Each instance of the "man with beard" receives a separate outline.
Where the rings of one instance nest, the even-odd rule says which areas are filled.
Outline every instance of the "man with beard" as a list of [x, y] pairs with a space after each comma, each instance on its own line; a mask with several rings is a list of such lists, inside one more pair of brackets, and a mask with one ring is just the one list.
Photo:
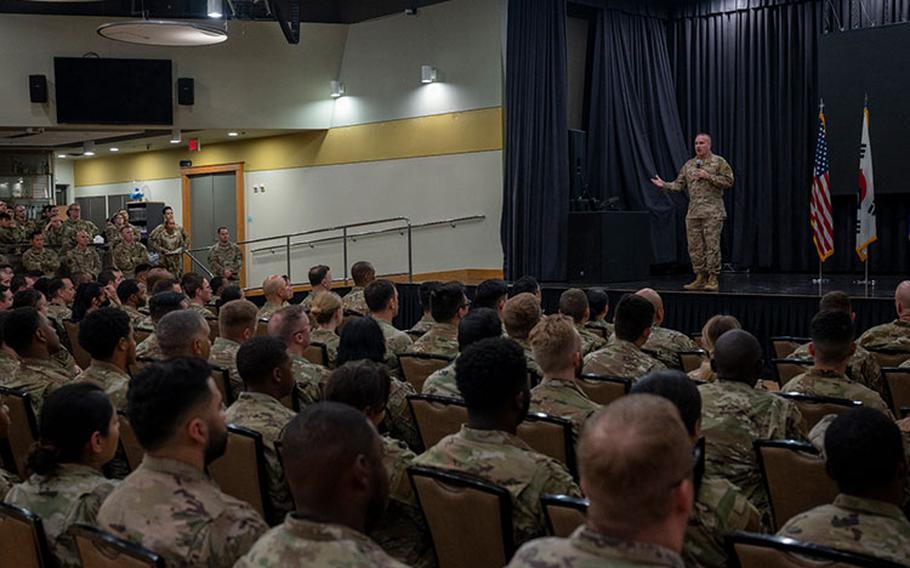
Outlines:
[[168, 565], [186, 566], [231, 567], [267, 529], [265, 522], [249, 504], [224, 494], [205, 472], [205, 467], [224, 453], [227, 443], [227, 433], [221, 395], [210, 377], [211, 369], [205, 361], [187, 356], [147, 366], [130, 382], [127, 416], [145, 455], [141, 465], [122, 482], [102, 504], [96, 519], [101, 528], [129, 541], [136, 542], [162, 556]]
[[145, 289], [140, 286], [138, 281], [134, 279], [125, 279], [117, 287], [117, 295], [120, 302], [120, 308], [127, 313], [129, 317], [134, 330], [139, 329], [146, 331], [153, 331], [154, 328], [149, 317], [141, 312], [140, 309], [145, 307], [147, 302]]
[[388, 476], [383, 466], [383, 447], [375, 428], [360, 411], [342, 403], [324, 402], [310, 406], [298, 414], [286, 427], [281, 440], [285, 474], [296, 504], [296, 511], [287, 516], [283, 524], [271, 530], [236, 564], [236, 568], [266, 568], [316, 566], [327, 568], [362, 566], [397, 568], [406, 566], [389, 556], [364, 533], [382, 517], [389, 494]]

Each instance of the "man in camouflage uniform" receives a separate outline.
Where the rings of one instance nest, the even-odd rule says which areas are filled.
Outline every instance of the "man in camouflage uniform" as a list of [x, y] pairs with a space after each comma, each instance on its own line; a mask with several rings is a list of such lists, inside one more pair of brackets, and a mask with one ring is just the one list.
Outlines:
[[881, 349], [899, 351], [910, 353], [910, 280], [905, 280], [898, 285], [895, 292], [895, 305], [898, 317], [895, 321], [876, 326], [863, 333], [859, 339], [859, 344], [863, 347], [870, 350]]
[[129, 390], [128, 419], [146, 454], [141, 465], [118, 485], [102, 505], [98, 515], [98, 526], [114, 535], [139, 544], [162, 556], [168, 565], [228, 568], [254, 544], [268, 528], [261, 516], [248, 504], [223, 493], [206, 473], [205, 467], [223, 454], [227, 444], [227, 433], [221, 396], [210, 375], [208, 363], [192, 358], [179, 358], [146, 367], [134, 378]]
[[19, 232], [10, 214], [5, 212], [0, 212], [0, 244], [5, 245], [1, 250], [6, 254], [15, 254], [15, 247], [11, 246], [19, 243]]
[[347, 312], [355, 312], [361, 315], [369, 315], [369, 309], [364, 297], [364, 290], [367, 285], [375, 279], [375, 271], [373, 267], [369, 262], [363, 261], [358, 261], [351, 267], [351, 275], [354, 282], [354, 286], [343, 298], [343, 309]]
[[102, 266], [101, 260], [97, 252], [89, 246], [90, 238], [88, 233], [83, 230], [78, 230], [75, 235], [76, 246], [66, 253], [66, 260], [71, 272], [84, 272], [92, 275], [93, 278], [98, 276], [101, 272]]
[[656, 175], [650, 181], [658, 188], [669, 191], [689, 191], [689, 204], [686, 219], [686, 224], [689, 253], [697, 279], [683, 288], [690, 290], [700, 290], [717, 291], [719, 287], [718, 278], [721, 266], [720, 238], [726, 214], [722, 193], [733, 186], [734, 180], [732, 169], [723, 158], [711, 152], [711, 139], [709, 135], [702, 133], [695, 137], [695, 157], [686, 162], [673, 182], [666, 182]]
[[409, 352], [418, 353], [426, 353], [454, 357], [458, 352], [457, 332], [459, 323], [466, 314], [470, 304], [465, 295], [463, 285], [459, 282], [452, 281], [441, 285], [433, 293], [431, 303], [431, 311], [434, 323], [427, 332], [410, 346]]
[[590, 317], [590, 311], [585, 293], [581, 289], [573, 288], [565, 291], [561, 294], [559, 301], [559, 313], [572, 319], [582, 342], [582, 353], [584, 357], [607, 346], [607, 340], [597, 333], [584, 328]]
[[183, 275], [180, 284], [183, 291], [189, 299], [189, 304], [188, 309], [196, 312], [203, 316], [208, 321], [210, 325], [218, 325], [214, 313], [206, 307], [212, 299], [212, 289], [208, 279], [194, 272], [190, 272]]
[[302, 355], [310, 343], [309, 338], [310, 328], [309, 321], [300, 304], [287, 306], [277, 311], [270, 319], [268, 325], [268, 335], [282, 340], [285, 344], [290, 357], [296, 385], [295, 393], [301, 408], [322, 401], [324, 388], [329, 375], [328, 369], [310, 362]]
[[20, 237], [20, 241], [25, 241], [29, 239], [30, 235], [36, 231], [40, 231], [37, 226], [37, 223], [33, 220], [28, 219], [26, 209], [24, 205], [17, 205], [14, 210], [14, 214], [13, 218], [16, 224]]
[[506, 331], [507, 336], [521, 346], [525, 353], [529, 371], [539, 378], [543, 376], [543, 372], [534, 357], [529, 340], [530, 332], [540, 320], [542, 313], [539, 302], [533, 294], [527, 293], [522, 293], [508, 299], [503, 308], [501, 316], [503, 325]]
[[264, 280], [262, 287], [263, 292], [266, 302], [258, 313], [258, 319], [269, 320], [275, 312], [287, 306], [289, 301], [293, 296], [293, 291], [285, 277], [281, 275], [271, 275]]
[[401, 378], [401, 370], [398, 355], [409, 351], [412, 344], [411, 338], [405, 333], [395, 328], [392, 322], [399, 312], [399, 296], [395, 284], [388, 280], [379, 279], [372, 282], [365, 288], [364, 297], [372, 318], [376, 321], [383, 333], [386, 344], [386, 353], [385, 362], [391, 375], [397, 378]]
[[[63, 250], [68, 251], [78, 244], [78, 233], [83, 230], [88, 236], [88, 242], [101, 233], [96, 225], [90, 221], [81, 218], [81, 206], [77, 203], [73, 203], [68, 207], [67, 212], [68, 218], [63, 224]], [[97, 271], [91, 273], [97, 275]]]
[[311, 289], [301, 303], [308, 314], [315, 298], [320, 292], [330, 292], [332, 284], [332, 275], [330, 267], [323, 265], [315, 265], [308, 270], [308, 279], [311, 286]]
[[647, 342], [642, 346], [643, 350], [654, 353], [656, 358], [668, 368], [682, 370], [678, 353], [688, 351], [695, 351], [699, 349], [697, 344], [685, 334], [671, 329], [660, 327], [665, 315], [662, 299], [656, 291], [650, 288], [645, 288], [638, 291], [636, 295], [641, 296], [651, 302], [655, 310], [654, 324]]
[[122, 226], [120, 233], [120, 242], [113, 248], [113, 263], [116, 268], [122, 272], [126, 278], [135, 278], [135, 269], [138, 265], [148, 263], [149, 260], [147, 248], [141, 243], [136, 241], [131, 227], [127, 226]]
[[139, 308], [145, 308], [147, 302], [146, 298], [146, 294], [144, 290], [135, 279], [126, 279], [117, 286], [117, 295], [120, 302], [119, 307], [130, 317], [130, 321], [134, 331], [154, 331], [154, 327], [148, 315], [141, 312]]
[[272, 507], [271, 518], [266, 519], [270, 525], [279, 524], [287, 514], [294, 510], [294, 503], [284, 478], [284, 474], [275, 444], [284, 428], [296, 413], [281, 404], [280, 400], [290, 395], [294, 388], [294, 380], [289, 357], [282, 341], [274, 337], [262, 336], [249, 339], [237, 350], [237, 367], [247, 390], [240, 393], [236, 401], [227, 409], [225, 417], [227, 422], [258, 432], [262, 437], [265, 460], [267, 465], [269, 498]]
[[[366, 527], [378, 525], [389, 496], [388, 476], [383, 467], [383, 449], [375, 429], [359, 411], [344, 404], [326, 402], [304, 409], [288, 424], [281, 438], [285, 474], [299, 512], [287, 516], [283, 524], [271, 530], [236, 564], [235, 568], [280, 568], [304, 564], [326, 568], [350, 568], [354, 567], [401, 568], [406, 567], [389, 556], [365, 534]], [[353, 480], [369, 482], [358, 486]]]
[[228, 301], [220, 309], [218, 319], [219, 335], [213, 343], [209, 360], [211, 364], [227, 370], [232, 384], [232, 390], [236, 393], [240, 393], [246, 389], [237, 367], [237, 354], [242, 344], [255, 335], [257, 324], [257, 307], [246, 299]]
[[72, 312], [70, 307], [75, 295], [75, 288], [72, 282], [69, 278], [63, 278], [59, 279], [52, 279], [48, 285], [48, 293], [47, 316], [54, 321], [58, 329], [65, 329], [63, 322], [72, 318]]
[[[578, 497], [582, 494], [564, 465], [551, 458], [535, 452], [516, 435], [517, 428], [526, 416], [530, 394], [528, 386], [526, 361], [522, 349], [512, 341], [500, 337], [482, 340], [468, 347], [456, 362], [456, 381], [468, 409], [468, 422], [458, 433], [447, 436], [415, 459], [415, 465], [435, 467], [475, 476], [505, 488], [511, 494], [514, 543], [519, 544], [545, 534], [545, 523], [540, 501], [542, 495], [548, 493]], [[496, 388], [489, 388], [494, 382], [499, 384]]]
[[[460, 322], [458, 328], [458, 341], [460, 353], [464, 351], [471, 345], [483, 339], [501, 337], [501, 325], [495, 311], [489, 308], [478, 308], [470, 311]], [[429, 375], [422, 386], [422, 394], [441, 396], [463, 400], [456, 381], [456, 358], [452, 363]]]
[[65, 237], [63, 221], [56, 217], [49, 220], [48, 224], [44, 227], [43, 232], [45, 236], [45, 245], [59, 255], [63, 255], [64, 249]]
[[175, 220], [171, 217], [165, 219], [164, 223], [155, 228], [149, 235], [148, 242], [151, 250], [159, 254], [159, 265], [164, 267], [178, 278], [183, 275], [183, 253], [188, 247], [189, 239], [182, 227], [177, 226]]
[[105, 390], [115, 408], [119, 411], [126, 410], [130, 376], [128, 370], [136, 361], [136, 344], [128, 314], [113, 306], [89, 312], [79, 325], [79, 342], [92, 358], [90, 366], [77, 377], [77, 381], [94, 383]]
[[24, 252], [22, 258], [22, 264], [26, 271], [40, 271], [47, 277], [52, 277], [56, 273], [60, 266], [60, 260], [57, 254], [49, 249], [45, 248], [45, 240], [42, 232], [33, 232], [30, 237], [31, 243], [31, 248]]
[[609, 310], [609, 298], [606, 292], [603, 288], [589, 288], [584, 291], [588, 300], [591, 318], [585, 325], [586, 328], [602, 334], [605, 339], [609, 339], [613, 334], [614, 326], [605, 320]]
[[635, 380], [651, 371], [663, 369], [664, 365], [641, 350], [641, 346], [645, 344], [649, 336], [653, 324], [654, 310], [653, 305], [643, 298], [633, 295], [626, 295], [618, 303], [615, 315], [615, 329], [614, 336], [605, 348], [588, 355], [584, 359], [583, 372], [597, 374], [623, 377]]
[[227, 227], [222, 226], [217, 229], [218, 242], [210, 247], [208, 258], [209, 267], [215, 276], [221, 276], [227, 280], [237, 282], [240, 278], [241, 269], [243, 262], [242, 253], [239, 246], [230, 241], [230, 233]]
[[438, 281], [428, 281], [421, 283], [418, 294], [422, 314], [421, 318], [413, 327], [408, 330], [410, 336], [421, 335], [428, 331], [434, 322], [431, 312], [431, 297], [433, 293], [442, 283]]
[[893, 422], [880, 413], [870, 409], [861, 407], [845, 411], [832, 421], [824, 436], [827, 471], [837, 484], [840, 492], [832, 504], [820, 506], [795, 516], [782, 527], [777, 535], [832, 548], [868, 555], [905, 566], [910, 565], [910, 524], [900, 508], [907, 476], [906, 458], [900, 432]]
[[[149, 302], [150, 320], [155, 329], [161, 319], [166, 315], [174, 311], [186, 309], [187, 305], [186, 299], [183, 294], [172, 292], [162, 292], [153, 296]], [[158, 342], [157, 333], [152, 333], [136, 347], [136, 351], [137, 357], [159, 360], [163, 359], [164, 355]]]
[[683, 568], [684, 564], [680, 557], [693, 498], [692, 461], [689, 440], [676, 408], [668, 401], [652, 395], [637, 395], [620, 398], [596, 415], [586, 429], [580, 447], [580, 466], [581, 482], [591, 503], [585, 524], [574, 531], [569, 538], [544, 538], [527, 543], [517, 551], [507, 568], [560, 568], [590, 566], [628, 567], [641, 566]]

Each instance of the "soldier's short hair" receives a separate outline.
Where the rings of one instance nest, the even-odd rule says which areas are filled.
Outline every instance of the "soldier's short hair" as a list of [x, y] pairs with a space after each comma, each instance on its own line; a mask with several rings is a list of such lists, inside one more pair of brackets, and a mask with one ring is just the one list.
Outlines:
[[535, 361], [545, 373], [556, 373], [572, 366], [572, 355], [581, 352], [581, 339], [570, 318], [564, 315], [558, 314], [543, 317], [530, 333], [530, 344]]
[[13, 294], [17, 293], [21, 289], [27, 286], [27, 281], [25, 275], [21, 274], [15, 274], [10, 282], [10, 289]]
[[309, 269], [308, 276], [309, 283], [313, 286], [320, 285], [330, 270], [330, 267], [326, 265], [315, 265]]
[[489, 279], [478, 284], [476, 288], [472, 305], [473, 308], [489, 308], [496, 309], [499, 300], [507, 296], [508, 292], [508, 287], [504, 280], [498, 279]]
[[3, 334], [6, 345], [15, 351], [19, 354], [33, 342], [35, 333], [39, 328], [41, 324], [41, 314], [33, 307], [21, 307], [8, 311], [4, 326]]
[[696, 383], [681, 371], [670, 369], [649, 372], [635, 383], [630, 391], [630, 394], [651, 394], [667, 399], [676, 406], [683, 424], [690, 436], [695, 435], [698, 422], [701, 417], [702, 402]]
[[98, 276], [97, 281], [102, 287], [104, 287], [111, 283], [116, 281], [116, 276], [115, 271], [110, 269], [106, 269], [101, 271]]
[[645, 330], [653, 325], [655, 309], [652, 303], [643, 297], [632, 294], [625, 294], [618, 303], [614, 315], [614, 331], [617, 338], [634, 343], [644, 334]]
[[824, 441], [827, 471], [836, 482], [841, 493], [863, 497], [873, 490], [883, 488], [895, 480], [905, 462], [905, 455], [901, 434], [895, 423], [880, 412], [868, 407], [859, 407], [842, 412], [832, 421], [825, 434]]
[[516, 339], [524, 339], [528, 337], [532, 329], [540, 321], [542, 313], [539, 301], [532, 293], [522, 293], [508, 299], [503, 307], [502, 317], [503, 323], [509, 336]]
[[523, 349], [512, 340], [497, 337], [484, 339], [471, 344], [460, 354], [455, 363], [456, 384], [465, 401], [469, 413], [479, 416], [491, 416], [508, 407], [518, 393], [529, 390], [527, 365]]
[[0, 213], [0, 221], [8, 221], [12, 220], [12, 217], [8, 212], [4, 211]]
[[[260, 385], [264, 384], [272, 379], [274, 370], [288, 360], [289, 356], [284, 342], [277, 338], [268, 336], [260, 336], [251, 338], [243, 343], [237, 351], [236, 360], [237, 371], [246, 385]], [[247, 300], [240, 300], [241, 303]]]
[[819, 311], [842, 311], [851, 314], [852, 312], [852, 306], [848, 295], [841, 291], [831, 291], [822, 296], [819, 305]]
[[171, 312], [183, 309], [183, 304], [185, 301], [185, 295], [175, 292], [167, 291], [154, 294], [149, 300], [149, 308], [150, 316], [153, 322], [157, 322], [166, 315]]
[[177, 279], [170, 277], [166, 277], [158, 279], [151, 288], [151, 293], [154, 295], [164, 292], [172, 292], [174, 287], [181, 285]]
[[147, 451], [154, 451], [167, 445], [177, 432], [178, 427], [187, 419], [192, 411], [208, 403], [215, 394], [210, 387], [211, 368], [207, 362], [193, 357], [179, 357], [163, 362], [153, 363], [141, 369], [130, 382], [127, 398], [127, 415], [131, 426], [141, 446]]
[[515, 296], [522, 293], [530, 293], [536, 296], [540, 289], [538, 281], [533, 276], [523, 276], [514, 281], [511, 287], [511, 295]]
[[166, 269], [160, 266], [150, 267], [146, 277], [146, 285], [148, 292], [155, 295], [155, 286], [160, 280], [167, 279], [172, 279], [173, 275]]
[[855, 330], [852, 318], [847, 312], [839, 311], [823, 311], [817, 313], [810, 323], [810, 333], [816, 360], [821, 363], [838, 363], [848, 358], [851, 353]]
[[93, 359], [105, 361], [111, 358], [121, 338], [129, 338], [131, 331], [130, 318], [128, 314], [119, 308], [111, 307], [105, 307], [88, 313], [79, 324], [78, 333], [79, 344], [91, 355]]
[[289, 305], [277, 310], [269, 320], [268, 325], [268, 335], [279, 338], [287, 344], [290, 344], [294, 335], [298, 329], [298, 322], [303, 319], [308, 319], [303, 306], [299, 304]]
[[279, 291], [286, 283], [286, 281], [283, 276], [277, 275], [270, 275], [264, 280], [262, 289], [265, 296], [268, 297], [276, 295]]
[[210, 286], [213, 292], [217, 294], [219, 290], [223, 288], [225, 280], [223, 276], [214, 276], [210, 281]]
[[135, 266], [134, 271], [135, 274], [138, 275], [142, 273], [150, 271], [151, 267], [152, 266], [147, 263], [140, 263]]
[[637, 394], [623, 397], [600, 410], [586, 425], [579, 447], [579, 463], [581, 480], [588, 490], [587, 496], [605, 521], [616, 523], [615, 528], [631, 535], [663, 521], [671, 512], [674, 501], [672, 491], [693, 475], [692, 444], [674, 405], [666, 399], [648, 394]]
[[141, 292], [138, 281], [134, 279], [124, 279], [118, 286], [116, 291], [118, 299], [123, 303], [127, 303], [130, 297]]
[[218, 234], [223, 230], [229, 231], [229, 228], [226, 226], [219, 226], [216, 230], [216, 234]]
[[367, 360], [360, 360], [348, 362], [332, 371], [327, 383], [324, 400], [341, 403], [349, 405], [362, 412], [378, 413], [384, 409], [388, 401], [391, 387], [391, 380], [385, 368], [380, 364]]
[[384, 310], [389, 302], [393, 299], [397, 290], [395, 284], [388, 280], [384, 279], [378, 279], [369, 283], [364, 290], [364, 298], [371, 312], [379, 312]]
[[349, 361], [368, 360], [380, 363], [384, 361], [386, 350], [385, 338], [379, 324], [371, 317], [354, 317], [342, 328], [336, 359], [336, 364], [341, 365]]
[[712, 139], [711, 135], [705, 132], [700, 132], [696, 134], [695, 138], [702, 137], [704, 137], [708, 139], [709, 145], [712, 141]]
[[714, 370], [720, 379], [736, 381], [753, 385], [761, 370], [762, 364], [762, 349], [757, 339], [750, 333], [741, 329], [733, 329], [720, 336], [716, 342], [712, 364]]
[[36, 230], [29, 233], [29, 241], [33, 240], [37, 236], [44, 236], [42, 231], [38, 230]]
[[371, 263], [364, 261], [358, 261], [353, 264], [351, 268], [351, 273], [355, 286], [365, 286], [375, 278], [375, 270]]
[[65, 283], [63, 278], [53, 278], [48, 282], [47, 289], [47, 293], [48, 299], [52, 300], [58, 296], [59, 292], [65, 288]]
[[338, 294], [328, 291], [324, 291], [316, 294], [310, 306], [310, 316], [315, 320], [317, 324], [327, 324], [342, 309], [343, 303], [341, 298]]
[[706, 350], [712, 351], [718, 338], [725, 333], [733, 329], [741, 329], [742, 327], [738, 319], [729, 315], [718, 314], [710, 318], [705, 324], [702, 329], [702, 342]]
[[431, 299], [433, 291], [443, 283], [435, 280], [421, 283], [418, 292], [418, 297], [421, 308], [424, 313], [429, 312], [431, 307]]
[[465, 304], [465, 298], [464, 287], [461, 282], [455, 281], [450, 281], [438, 286], [431, 294], [431, 313], [432, 317], [435, 321], [440, 323], [447, 322], [455, 318], [459, 311]]
[[571, 318], [576, 323], [581, 323], [584, 317], [585, 311], [589, 309], [587, 297], [582, 289], [572, 288], [565, 291], [560, 295], [559, 302], [559, 312]]
[[124, 224], [120, 229], [120, 233], [121, 235], [126, 231], [130, 232], [131, 233], [133, 232], [133, 228], [128, 224]]
[[195, 298], [197, 292], [203, 289], [205, 278], [200, 274], [193, 272], [188, 272], [183, 275], [180, 282], [181, 287], [186, 295], [190, 298]]
[[208, 337], [209, 333], [208, 325], [203, 315], [194, 310], [183, 309], [167, 313], [156, 325], [156, 335], [162, 353], [167, 357], [171, 357], [181, 353], [190, 345], [194, 339], [203, 335]]
[[586, 288], [585, 293], [587, 298], [592, 319], [597, 316], [603, 315], [609, 309], [609, 297], [607, 293], [603, 288], [596, 287], [594, 288]]
[[472, 344], [483, 339], [498, 337], [502, 336], [502, 325], [497, 313], [494, 309], [488, 308], [479, 308], [471, 311], [459, 322], [458, 331], [458, 340], [459, 350], [462, 351]]
[[21, 307], [32, 307], [38, 309], [40, 303], [44, 296], [41, 292], [33, 288], [26, 288], [18, 291], [14, 294], [13, 301], [11, 308], [14, 309]]
[[238, 286], [226, 286], [222, 291], [220, 298], [223, 303], [239, 299], [243, 299], [243, 293], [242, 289]]
[[257, 326], [257, 319], [258, 309], [254, 303], [244, 299], [238, 299], [224, 303], [219, 310], [218, 319], [219, 330], [222, 337], [236, 337], [242, 335], [243, 331], [248, 329], [254, 332]]

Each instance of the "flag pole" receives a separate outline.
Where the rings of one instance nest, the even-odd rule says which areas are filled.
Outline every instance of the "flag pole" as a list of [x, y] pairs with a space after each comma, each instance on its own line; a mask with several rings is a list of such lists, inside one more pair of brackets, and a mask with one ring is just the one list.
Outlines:
[[[813, 283], [818, 285], [818, 293], [820, 297], [822, 294], [823, 285], [828, 280], [824, 278], [823, 273], [823, 264], [824, 260], [822, 258], [819, 254], [818, 263], [818, 278], [812, 280]], [[819, 116], [823, 113], [825, 106], [822, 98], [820, 98], [819, 107]]]

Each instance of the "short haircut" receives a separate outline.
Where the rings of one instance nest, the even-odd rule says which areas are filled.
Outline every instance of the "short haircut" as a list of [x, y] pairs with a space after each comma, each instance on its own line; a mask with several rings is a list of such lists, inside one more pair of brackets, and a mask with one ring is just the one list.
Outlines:
[[850, 357], [855, 331], [853, 321], [849, 313], [842, 311], [823, 311], [817, 313], [810, 322], [810, 334], [816, 358], [820, 363], [838, 363]]
[[367, 360], [347, 362], [333, 371], [329, 377], [325, 391], [324, 400], [346, 404], [351, 406], [362, 412], [369, 410], [377, 412], [385, 408], [389, 397], [391, 386], [391, 380], [383, 365]]
[[351, 269], [351, 274], [355, 286], [364, 286], [370, 282], [375, 276], [375, 271], [371, 263], [364, 261], [359, 261], [354, 263]]
[[431, 293], [431, 315], [436, 322], [447, 322], [455, 318], [459, 311], [464, 305], [465, 301], [464, 286], [459, 281], [451, 281], [440, 285]]
[[741, 329], [742, 327], [738, 319], [732, 316], [718, 314], [710, 318], [705, 324], [702, 329], [702, 343], [708, 351], [712, 351], [718, 338], [725, 333], [733, 329]]
[[257, 324], [258, 309], [254, 303], [244, 299], [234, 300], [224, 303], [219, 310], [218, 321], [220, 334], [224, 337], [233, 337], [242, 334], [243, 330], [248, 329], [255, 331]]
[[895, 423], [880, 412], [868, 407], [860, 407], [843, 411], [832, 421], [825, 434], [824, 442], [827, 470], [842, 493], [864, 496], [869, 491], [882, 488], [892, 482], [898, 474], [899, 469], [906, 459], [901, 434]]
[[290, 343], [297, 327], [297, 322], [302, 319], [307, 317], [303, 306], [299, 304], [293, 304], [284, 307], [278, 310], [269, 321], [268, 330], [269, 335], [283, 340], [286, 344]]
[[271, 379], [274, 370], [288, 360], [289, 356], [284, 342], [278, 338], [266, 336], [260, 336], [251, 338], [243, 343], [237, 351], [236, 360], [237, 371], [246, 385], [262, 385]]
[[98, 276], [97, 281], [102, 287], [104, 287], [111, 283], [116, 281], [116, 276], [113, 269], [107, 269], [101, 271]]
[[161, 280], [167, 278], [172, 278], [172, 274], [164, 268], [159, 266], [150, 267], [146, 276], [146, 286], [149, 294], [155, 294], [154, 290], [157, 283]]
[[221, 276], [214, 276], [210, 281], [210, 285], [213, 291], [213, 293], [224, 287], [225, 278]]
[[606, 291], [602, 288], [589, 288], [585, 290], [590, 310], [591, 317], [599, 316], [605, 312], [606, 312], [609, 307], [609, 297]]
[[91, 307], [94, 300], [98, 298], [104, 298], [104, 292], [101, 286], [96, 282], [85, 282], [77, 286], [72, 308], [72, 321], [77, 322], [82, 320]]
[[557, 314], [543, 317], [540, 321], [532, 330], [530, 336], [530, 344], [535, 361], [544, 373], [556, 373], [572, 366], [572, 361], [571, 357], [574, 353], [581, 352], [581, 339], [570, 318], [566, 316]]
[[39, 328], [41, 323], [41, 314], [33, 307], [22, 307], [8, 311], [4, 325], [4, 330], [3, 334], [6, 345], [20, 355], [31, 344], [34, 339], [34, 335]]
[[431, 299], [433, 291], [443, 283], [439, 281], [429, 281], [421, 283], [418, 292], [419, 302], [423, 312], [429, 312], [431, 305]]
[[118, 286], [116, 291], [118, 299], [123, 303], [127, 302], [132, 295], [140, 293], [140, 288], [138, 280], [133, 279], [124, 279]]
[[147, 263], [140, 263], [135, 266], [134, 271], [135, 274], [138, 275], [141, 273], [147, 272], [151, 269], [151, 265]]
[[228, 227], [221, 225], [223, 226], [219, 226], [216, 230], [216, 234], [220, 233], [223, 230], [227, 230], [229, 231]]
[[535, 296], [540, 289], [538, 281], [533, 276], [523, 276], [513, 282], [511, 289], [511, 295], [515, 296], [522, 293], [530, 293]]
[[282, 276], [278, 275], [271, 275], [264, 280], [262, 289], [265, 296], [272, 296], [276, 295], [286, 282]]
[[156, 327], [156, 336], [162, 352], [166, 357], [171, 357], [187, 348], [195, 337], [202, 335], [208, 336], [209, 331], [204, 317], [198, 311], [182, 309], [167, 314], [159, 321]]
[[157, 280], [151, 290], [152, 295], [156, 295], [162, 292], [169, 292], [173, 291], [173, 286], [179, 286], [179, 281], [174, 278], [166, 277]]
[[842, 311], [851, 314], [852, 312], [852, 308], [850, 300], [847, 294], [841, 291], [831, 291], [822, 296], [819, 305], [819, 311]]
[[168, 291], [166, 292], [160, 292], [152, 296], [149, 301], [149, 306], [150, 316], [152, 320], [157, 322], [167, 314], [171, 312], [183, 309], [183, 302], [185, 302], [185, 295]]
[[147, 451], [153, 451], [162, 447], [172, 438], [180, 424], [191, 411], [208, 402], [213, 394], [209, 386], [211, 368], [207, 362], [197, 358], [187, 357], [178, 357], [168, 361], [150, 364], [139, 371], [131, 381], [128, 393], [127, 415], [131, 426], [141, 446]]
[[320, 285], [330, 270], [330, 267], [326, 265], [315, 265], [309, 269], [308, 276], [309, 283], [313, 286]]
[[661, 370], [649, 373], [635, 383], [630, 391], [630, 394], [650, 394], [662, 397], [673, 403], [679, 412], [683, 424], [690, 436], [695, 434], [697, 424], [701, 417], [701, 410], [702, 406], [701, 397], [695, 382], [684, 373], [677, 370]]
[[328, 324], [343, 307], [343, 302], [340, 296], [334, 292], [324, 291], [316, 294], [310, 306], [310, 314], [317, 324]]
[[499, 337], [483, 339], [470, 345], [460, 354], [455, 363], [456, 381], [457, 386], [464, 399], [469, 412], [484, 415], [494, 414], [504, 409], [519, 392], [526, 391], [529, 387], [527, 365], [523, 349], [514, 341]]
[[757, 377], [762, 356], [761, 346], [756, 338], [746, 330], [734, 329], [723, 334], [716, 342], [712, 365], [716, 372], [718, 378], [752, 384]]
[[540, 320], [542, 315], [540, 304], [536, 297], [529, 293], [522, 293], [507, 300], [503, 309], [502, 318], [506, 331], [510, 337], [517, 339], [525, 339], [529, 337], [531, 331]]
[[10, 281], [10, 285], [9, 287], [12, 293], [14, 294], [27, 286], [27, 281], [25, 275], [21, 274], [15, 274]]
[[11, 308], [15, 309], [21, 307], [32, 307], [37, 308], [40, 301], [43, 296], [41, 292], [33, 288], [28, 288], [17, 291], [14, 295]]
[[386, 350], [386, 345], [384, 335], [378, 323], [372, 317], [354, 317], [342, 329], [336, 357], [336, 365], [340, 366], [349, 361], [354, 361], [364, 359], [380, 363], [384, 361]]
[[168, 211], [169, 211], [173, 212], [173, 208], [170, 206], [165, 206], [162, 210], [162, 214], [164, 214]]
[[618, 303], [614, 315], [614, 330], [617, 338], [628, 341], [633, 342], [639, 339], [648, 327], [652, 326], [655, 312], [653, 304], [643, 297], [632, 294], [625, 294]]
[[563, 292], [559, 299], [559, 312], [572, 318], [576, 324], [581, 323], [584, 317], [584, 312], [589, 309], [587, 297], [582, 289], [572, 288]]
[[476, 286], [472, 308], [491, 308], [496, 309], [499, 300], [508, 295], [508, 287], [504, 280], [498, 279], [487, 279]]
[[238, 286], [226, 286], [222, 291], [220, 297], [222, 305], [227, 302], [244, 298], [242, 289]]
[[78, 332], [78, 340], [81, 346], [96, 360], [107, 360], [112, 356], [120, 339], [129, 337], [131, 332], [130, 317], [125, 311], [114, 307], [106, 307], [88, 313], [84, 319], [79, 323]]
[[195, 297], [197, 292], [204, 287], [204, 277], [197, 273], [193, 272], [188, 272], [182, 276], [180, 283], [181, 287], [186, 295], [191, 299]]
[[33, 240], [36, 236], [42, 236], [43, 238], [43, 232], [39, 230], [36, 230], [29, 233], [29, 241]]
[[378, 279], [369, 283], [364, 290], [364, 298], [370, 311], [373, 312], [379, 312], [384, 310], [389, 301], [393, 299], [397, 290], [395, 284], [388, 280], [384, 279]]
[[458, 338], [459, 350], [462, 351], [470, 345], [483, 339], [502, 336], [502, 324], [495, 309], [489, 308], [479, 308], [471, 311], [459, 322], [458, 331]]
[[54, 299], [65, 287], [65, 283], [63, 278], [53, 278], [48, 282], [47, 289], [47, 296], [49, 300]]

